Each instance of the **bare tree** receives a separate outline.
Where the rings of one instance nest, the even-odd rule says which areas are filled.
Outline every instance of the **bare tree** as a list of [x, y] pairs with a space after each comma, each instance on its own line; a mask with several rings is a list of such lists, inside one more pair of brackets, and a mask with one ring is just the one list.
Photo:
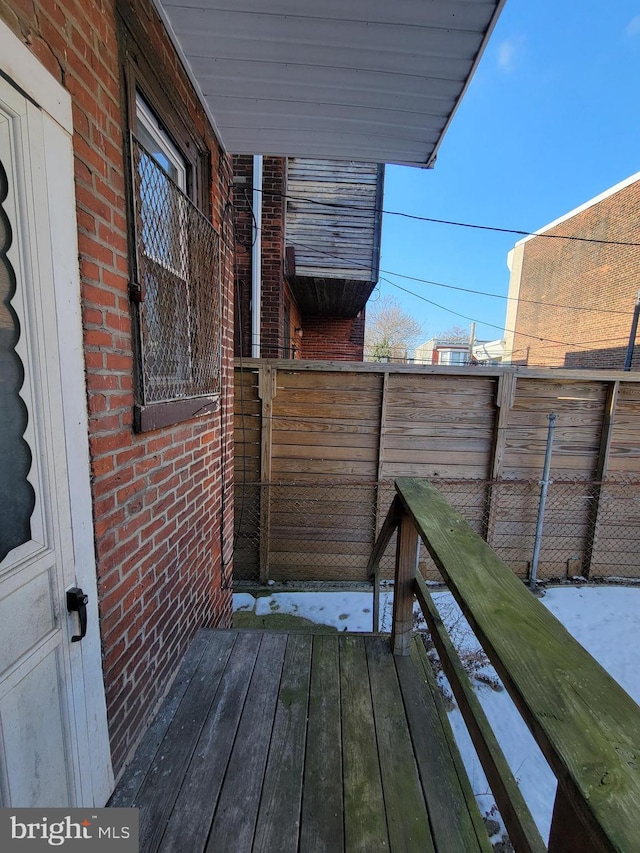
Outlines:
[[468, 344], [470, 339], [470, 331], [462, 326], [455, 325], [435, 336], [439, 341], [444, 341], [449, 343], [464, 344]]
[[408, 354], [425, 334], [423, 326], [409, 314], [404, 311], [398, 301], [392, 295], [386, 295], [375, 302], [368, 304], [367, 311], [365, 333], [365, 359], [374, 361], [405, 360]]

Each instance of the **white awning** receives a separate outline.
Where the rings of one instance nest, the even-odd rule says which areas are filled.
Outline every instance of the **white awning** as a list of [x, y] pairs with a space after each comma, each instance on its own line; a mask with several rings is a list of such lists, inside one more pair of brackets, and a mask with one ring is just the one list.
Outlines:
[[432, 166], [442, 137], [473, 73], [505, 0], [154, 0], [228, 152], [234, 153], [358, 160]]

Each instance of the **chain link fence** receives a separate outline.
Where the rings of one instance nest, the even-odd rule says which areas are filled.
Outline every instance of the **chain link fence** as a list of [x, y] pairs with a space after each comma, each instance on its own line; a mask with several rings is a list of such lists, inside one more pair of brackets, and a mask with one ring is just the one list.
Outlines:
[[[435, 483], [440, 491], [520, 578], [529, 578], [538, 529], [540, 537], [537, 577], [540, 581], [582, 578], [593, 580], [640, 580], [640, 479], [610, 479], [600, 482], [576, 478], [549, 481], [543, 521], [539, 525], [540, 480], [440, 480]], [[393, 481], [362, 482], [327, 480], [310, 482], [238, 483], [236, 489], [234, 579], [255, 582], [366, 581], [366, 565], [394, 494]], [[419, 563], [426, 580], [442, 580], [437, 569], [422, 546]], [[395, 541], [391, 542], [381, 565], [381, 578], [393, 578]]]

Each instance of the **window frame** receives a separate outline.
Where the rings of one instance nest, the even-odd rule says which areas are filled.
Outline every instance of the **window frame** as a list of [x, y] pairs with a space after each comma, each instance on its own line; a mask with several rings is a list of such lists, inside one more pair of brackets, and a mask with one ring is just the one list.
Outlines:
[[[184, 193], [210, 223], [211, 221], [211, 153], [203, 137], [198, 134], [184, 106], [175, 96], [175, 86], [163, 71], [161, 59], [154, 55], [143, 29], [124, 3], [118, 2], [118, 36], [124, 89], [123, 93], [125, 156], [129, 166], [126, 173], [130, 275], [130, 295], [133, 319], [134, 355], [134, 388], [135, 396], [133, 425], [136, 432], [145, 432], [176, 424], [212, 413], [219, 408], [222, 390], [207, 394], [164, 401], [145, 403], [142, 368], [142, 331], [139, 307], [144, 295], [139, 276], [134, 194], [133, 157], [131, 134], [135, 135], [140, 99], [160, 132], [184, 161]], [[219, 321], [222, 325], [223, 312], [221, 304]], [[225, 337], [220, 327], [220, 345]]]

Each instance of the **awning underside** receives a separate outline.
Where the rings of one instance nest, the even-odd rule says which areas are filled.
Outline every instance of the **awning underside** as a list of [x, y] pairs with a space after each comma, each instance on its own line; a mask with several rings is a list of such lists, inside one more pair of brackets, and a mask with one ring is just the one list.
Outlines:
[[439, 143], [475, 68], [505, 0], [241, 0], [155, 0], [227, 150], [232, 153], [264, 154], [432, 165]]

